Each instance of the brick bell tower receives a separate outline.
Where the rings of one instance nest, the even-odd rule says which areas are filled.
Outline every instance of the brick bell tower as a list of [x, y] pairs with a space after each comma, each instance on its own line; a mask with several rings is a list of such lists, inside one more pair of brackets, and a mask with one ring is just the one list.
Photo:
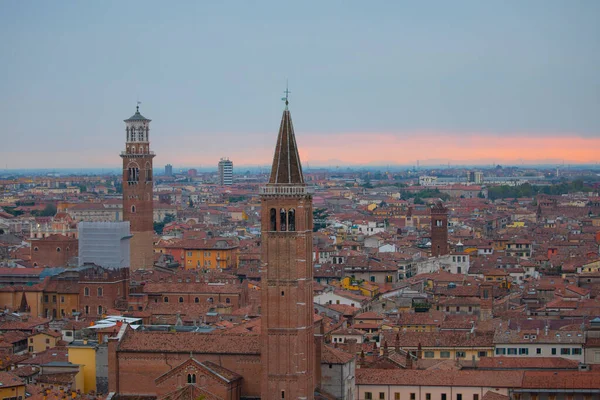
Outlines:
[[315, 376], [315, 350], [313, 320], [313, 306], [312, 232], [313, 226], [312, 195], [308, 193], [304, 180], [287, 99], [286, 89], [286, 105], [279, 130], [269, 183], [260, 189], [261, 205], [262, 288], [261, 293], [261, 362], [262, 366], [261, 399], [313, 399], [317, 380]]
[[150, 151], [149, 132], [149, 124], [151, 120], [146, 118], [139, 113], [139, 102], [135, 114], [124, 121], [126, 125], [126, 150], [120, 154], [123, 161], [123, 221], [130, 221], [130, 231], [133, 236], [130, 241], [130, 268], [134, 270], [153, 267], [153, 178], [152, 169], [154, 153]]
[[445, 255], [449, 253], [448, 242], [448, 210], [440, 200], [436, 204], [431, 207], [431, 252], [433, 257]]

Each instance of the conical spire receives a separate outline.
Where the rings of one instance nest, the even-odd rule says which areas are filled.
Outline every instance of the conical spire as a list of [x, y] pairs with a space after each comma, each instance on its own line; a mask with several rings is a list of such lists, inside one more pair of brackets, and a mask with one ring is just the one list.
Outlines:
[[304, 181], [299, 154], [297, 148], [293, 126], [290, 112], [286, 103], [286, 109], [284, 110], [278, 135], [269, 184], [304, 185]]

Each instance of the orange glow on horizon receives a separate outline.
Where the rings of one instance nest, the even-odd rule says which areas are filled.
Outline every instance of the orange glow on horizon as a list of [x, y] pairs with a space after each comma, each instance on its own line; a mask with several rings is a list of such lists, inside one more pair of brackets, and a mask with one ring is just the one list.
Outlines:
[[[475, 134], [437, 134], [343, 133], [336, 134], [296, 133], [302, 162], [314, 165], [329, 165], [333, 163], [341, 163], [347, 165], [382, 165], [386, 164], [401, 165], [414, 165], [418, 159], [425, 166], [428, 160], [435, 164], [450, 162], [463, 164], [520, 163], [528, 164], [543, 163], [559, 163], [584, 164], [597, 162], [600, 149], [600, 138], [586, 138], [575, 136], [549, 136], [543, 137], [524, 134], [499, 136]], [[233, 147], [229, 153], [230, 158], [238, 165], [270, 165], [273, 149], [248, 147], [240, 149]], [[192, 163], [192, 159], [181, 155], [180, 161]]]

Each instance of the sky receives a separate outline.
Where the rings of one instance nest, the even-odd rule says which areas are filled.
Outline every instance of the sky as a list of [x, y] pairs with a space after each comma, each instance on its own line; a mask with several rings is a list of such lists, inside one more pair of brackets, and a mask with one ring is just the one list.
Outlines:
[[118, 167], [125, 140], [124, 120], [132, 115], [139, 99], [141, 113], [151, 120], [151, 147], [156, 153], [155, 168], [170, 163], [177, 167], [216, 167], [219, 158], [228, 157], [237, 165], [268, 165], [271, 161], [283, 107], [281, 99], [288, 80], [291, 110], [302, 162], [311, 166], [361, 165], [470, 164], [597, 163], [600, 145], [600, 1], [588, 0], [324, 1], [285, 2], [281, 1], [37, 1], [0, 1], [0, 169]]

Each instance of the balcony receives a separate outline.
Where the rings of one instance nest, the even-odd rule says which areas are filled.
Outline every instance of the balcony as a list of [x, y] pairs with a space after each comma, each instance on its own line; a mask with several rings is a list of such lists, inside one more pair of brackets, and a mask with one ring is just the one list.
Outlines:
[[122, 151], [120, 154], [121, 157], [138, 157], [151, 156], [155, 156], [155, 152], [153, 151], [149, 151], [145, 153], [127, 153], [126, 151]]
[[259, 193], [262, 195], [300, 195], [313, 194], [313, 189], [305, 186], [289, 185], [279, 185], [277, 186], [266, 186], [260, 187]]

